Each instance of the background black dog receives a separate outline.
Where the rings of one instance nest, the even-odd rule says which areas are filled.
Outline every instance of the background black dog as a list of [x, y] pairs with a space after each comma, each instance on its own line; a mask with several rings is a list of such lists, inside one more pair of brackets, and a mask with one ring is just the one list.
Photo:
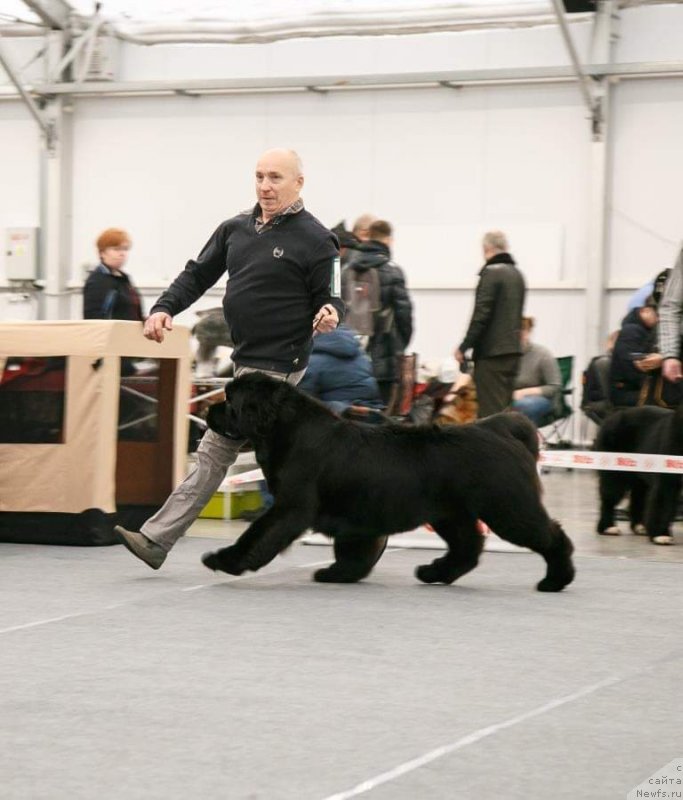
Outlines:
[[[681, 476], [674, 474], [619, 472], [601, 471], [599, 479], [600, 493], [600, 517], [597, 527], [598, 534], [614, 535], [620, 532], [615, 521], [615, 507], [630, 492], [629, 516], [631, 529], [636, 533], [646, 533], [655, 544], [672, 544], [671, 526], [675, 518], [681, 486]], [[674, 411], [652, 406], [624, 409], [616, 412], [607, 418], [599, 430], [595, 443], [597, 451], [683, 455], [683, 404]]]
[[427, 521], [449, 546], [446, 555], [416, 569], [417, 578], [428, 583], [450, 583], [476, 567], [484, 540], [476, 526], [480, 518], [502, 538], [540, 553], [547, 563], [547, 574], [536, 587], [541, 591], [559, 591], [573, 580], [572, 544], [557, 521], [551, 521], [540, 501], [540, 487], [533, 456], [510, 432], [503, 432], [504, 422], [496, 433], [485, 424], [453, 427], [393, 425], [366, 427], [339, 418], [324, 406], [293, 387], [260, 374], [250, 374], [234, 380], [228, 387], [227, 426], [251, 441], [275, 501], [271, 508], [251, 524], [234, 545], [203, 556], [204, 565], [233, 574], [261, 568], [309, 528], [348, 542], [343, 558], [314, 574], [315, 581], [354, 582], [366, 576], [377, 560], [377, 538], [414, 529]]

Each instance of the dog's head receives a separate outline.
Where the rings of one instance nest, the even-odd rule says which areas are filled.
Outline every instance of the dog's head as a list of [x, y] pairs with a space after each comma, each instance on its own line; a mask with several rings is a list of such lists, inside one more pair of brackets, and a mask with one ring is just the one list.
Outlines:
[[255, 442], [267, 436], [278, 425], [285, 424], [295, 416], [293, 408], [300, 393], [282, 380], [275, 379], [261, 373], [251, 373], [238, 377], [226, 386], [225, 422], [227, 430]]

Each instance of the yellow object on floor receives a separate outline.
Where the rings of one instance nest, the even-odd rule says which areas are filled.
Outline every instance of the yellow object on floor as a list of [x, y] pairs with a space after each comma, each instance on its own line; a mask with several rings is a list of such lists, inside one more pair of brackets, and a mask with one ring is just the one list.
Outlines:
[[217, 491], [199, 515], [200, 518], [211, 519], [238, 519], [244, 511], [258, 511], [263, 506], [263, 498], [260, 489], [244, 489], [227, 491]]
[[261, 492], [258, 490], [234, 491], [230, 493], [230, 510], [229, 519], [235, 519], [240, 518], [241, 514], [246, 511], [258, 511], [263, 505], [263, 498]]
[[220, 492], [216, 492], [211, 499], [200, 513], [199, 518], [222, 519], [226, 518], [226, 502], [230, 496], [226, 493]]

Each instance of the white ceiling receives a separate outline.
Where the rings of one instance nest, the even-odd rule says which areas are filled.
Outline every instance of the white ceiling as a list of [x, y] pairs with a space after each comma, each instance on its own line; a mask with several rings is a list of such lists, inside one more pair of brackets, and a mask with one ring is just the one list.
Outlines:
[[[103, 0], [100, 5], [100, 15], [121, 29], [139, 26], [172, 24], [180, 30], [185, 22], [190, 29], [199, 25], [229, 23], [233, 30], [243, 25], [246, 30], [264, 28], [276, 29], [281, 21], [290, 22], [295, 19], [300, 26], [327, 24], [331, 27], [358, 23], [372, 26], [374, 18], [385, 21], [424, 17], [438, 18], [445, 27], [456, 18], [464, 22], [471, 18], [475, 23], [483, 18], [490, 23], [497, 19], [505, 24], [522, 17], [533, 23], [542, 20], [531, 16], [546, 18], [554, 14], [552, 0], [194, 0], [190, 3], [185, 0]], [[39, 23], [39, 19], [22, 0], [0, 0], [0, 27], [15, 22]], [[67, 0], [77, 13], [87, 18], [94, 14], [95, 0]], [[620, 6], [656, 4], [667, 0], [617, 0]], [[683, 0], [668, 0], [674, 4]]]
[[[270, 18], [295, 15], [346, 14], [357, 12], [364, 15], [377, 11], [383, 13], [394, 11], [418, 10], [430, 7], [477, 10], [486, 7], [498, 7], [502, 10], [550, 5], [549, 0], [539, 3], [539, 0], [462, 0], [388, 0], [223, 0], [219, 2], [208, 0], [195, 0], [188, 9], [188, 2], [158, 0], [108, 0], [102, 4], [102, 12], [105, 16], [124, 17], [130, 20], [159, 20], [171, 17], [177, 20], [211, 20], [236, 21], [265, 20]], [[71, 0], [72, 5], [81, 13], [91, 14], [94, 4], [88, 0]]]
[[[108, 19], [136, 21], [187, 20], [208, 20], [237, 21], [260, 20], [294, 14], [349, 13], [356, 11], [363, 14], [393, 10], [408, 10], [415, 11], [421, 8], [472, 8], [473, 12], [484, 7], [499, 7], [503, 13], [508, 9], [520, 9], [545, 5], [550, 9], [550, 1], [543, 3], [538, 0], [463, 0], [459, 2], [451, 0], [373, 0], [219, 0], [195, 0], [190, 4], [176, 0], [105, 0], [101, 4], [101, 14]], [[38, 21], [23, 0], [3, 0], [0, 4], [0, 18]], [[91, 16], [95, 10], [95, 3], [91, 0], [69, 0], [71, 6], [80, 14]]]
[[[178, 0], [105, 0], [101, 4], [101, 15], [113, 21], [159, 21], [172, 19], [176, 21], [238, 21], [265, 20], [270, 18], [295, 15], [346, 14], [357, 12], [361, 15], [371, 14], [374, 10], [380, 13], [422, 10], [426, 7], [476, 11], [484, 8], [488, 11], [499, 8], [501, 13], [545, 7], [551, 11], [551, 0], [513, 0], [416, 0], [219, 0], [193, 0], [192, 4]], [[22, 0], [3, 0], [0, 4], [0, 18], [16, 18], [27, 21], [37, 21], [36, 17]], [[89, 16], [94, 13], [95, 3], [91, 0], [69, 0], [70, 4], [80, 15]]]

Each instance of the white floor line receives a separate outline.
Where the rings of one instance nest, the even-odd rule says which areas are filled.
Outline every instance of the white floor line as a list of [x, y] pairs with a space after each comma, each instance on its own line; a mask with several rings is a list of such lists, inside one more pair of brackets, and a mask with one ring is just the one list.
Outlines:
[[[26, 629], [42, 626], [61, 621], [94, 615], [106, 611], [115, 610], [122, 607], [140, 602], [145, 599], [153, 599], [176, 591], [185, 592], [195, 591], [200, 589], [218, 585], [218, 581], [213, 583], [201, 584], [176, 590], [170, 590], [133, 599], [87, 611], [78, 612], [0, 629], [0, 635]], [[332, 563], [335, 559], [327, 559], [322, 561], [310, 562], [299, 565], [292, 565], [273, 572], [258, 572], [251, 574], [226, 578], [221, 582], [225, 583], [276, 575], [291, 569], [304, 569]]]
[[[423, 755], [399, 765], [393, 769], [365, 781], [346, 791], [328, 796], [323, 800], [348, 800], [370, 791], [401, 776], [416, 770], [442, 757], [458, 751], [488, 737], [552, 710], [594, 693], [603, 688], [613, 685], [648, 669], [647, 668], [611, 677], [590, 685], [505, 721], [476, 731], [450, 744], [434, 749]], [[657, 665], [653, 664], [648, 667], [653, 668]]]
[[[311, 562], [301, 565], [293, 565], [282, 570], [278, 570], [275, 572], [257, 573], [238, 576], [234, 576], [222, 581], [223, 583], [234, 582], [246, 579], [251, 579], [257, 577], [262, 577], [269, 575], [279, 574], [287, 569], [300, 569], [319, 566], [332, 563], [335, 559], [328, 559], [320, 561]], [[179, 591], [189, 592], [208, 587], [218, 585], [215, 583], [202, 584], [184, 588]], [[217, 576], [220, 577], [220, 572]]]
[[15, 631], [39, 626], [61, 621], [66, 619], [70, 619], [88, 615], [95, 612], [78, 612], [78, 613], [63, 615], [58, 617], [46, 619], [20, 625], [8, 627], [9, 628], [0, 629], [0, 634], [9, 633]]

